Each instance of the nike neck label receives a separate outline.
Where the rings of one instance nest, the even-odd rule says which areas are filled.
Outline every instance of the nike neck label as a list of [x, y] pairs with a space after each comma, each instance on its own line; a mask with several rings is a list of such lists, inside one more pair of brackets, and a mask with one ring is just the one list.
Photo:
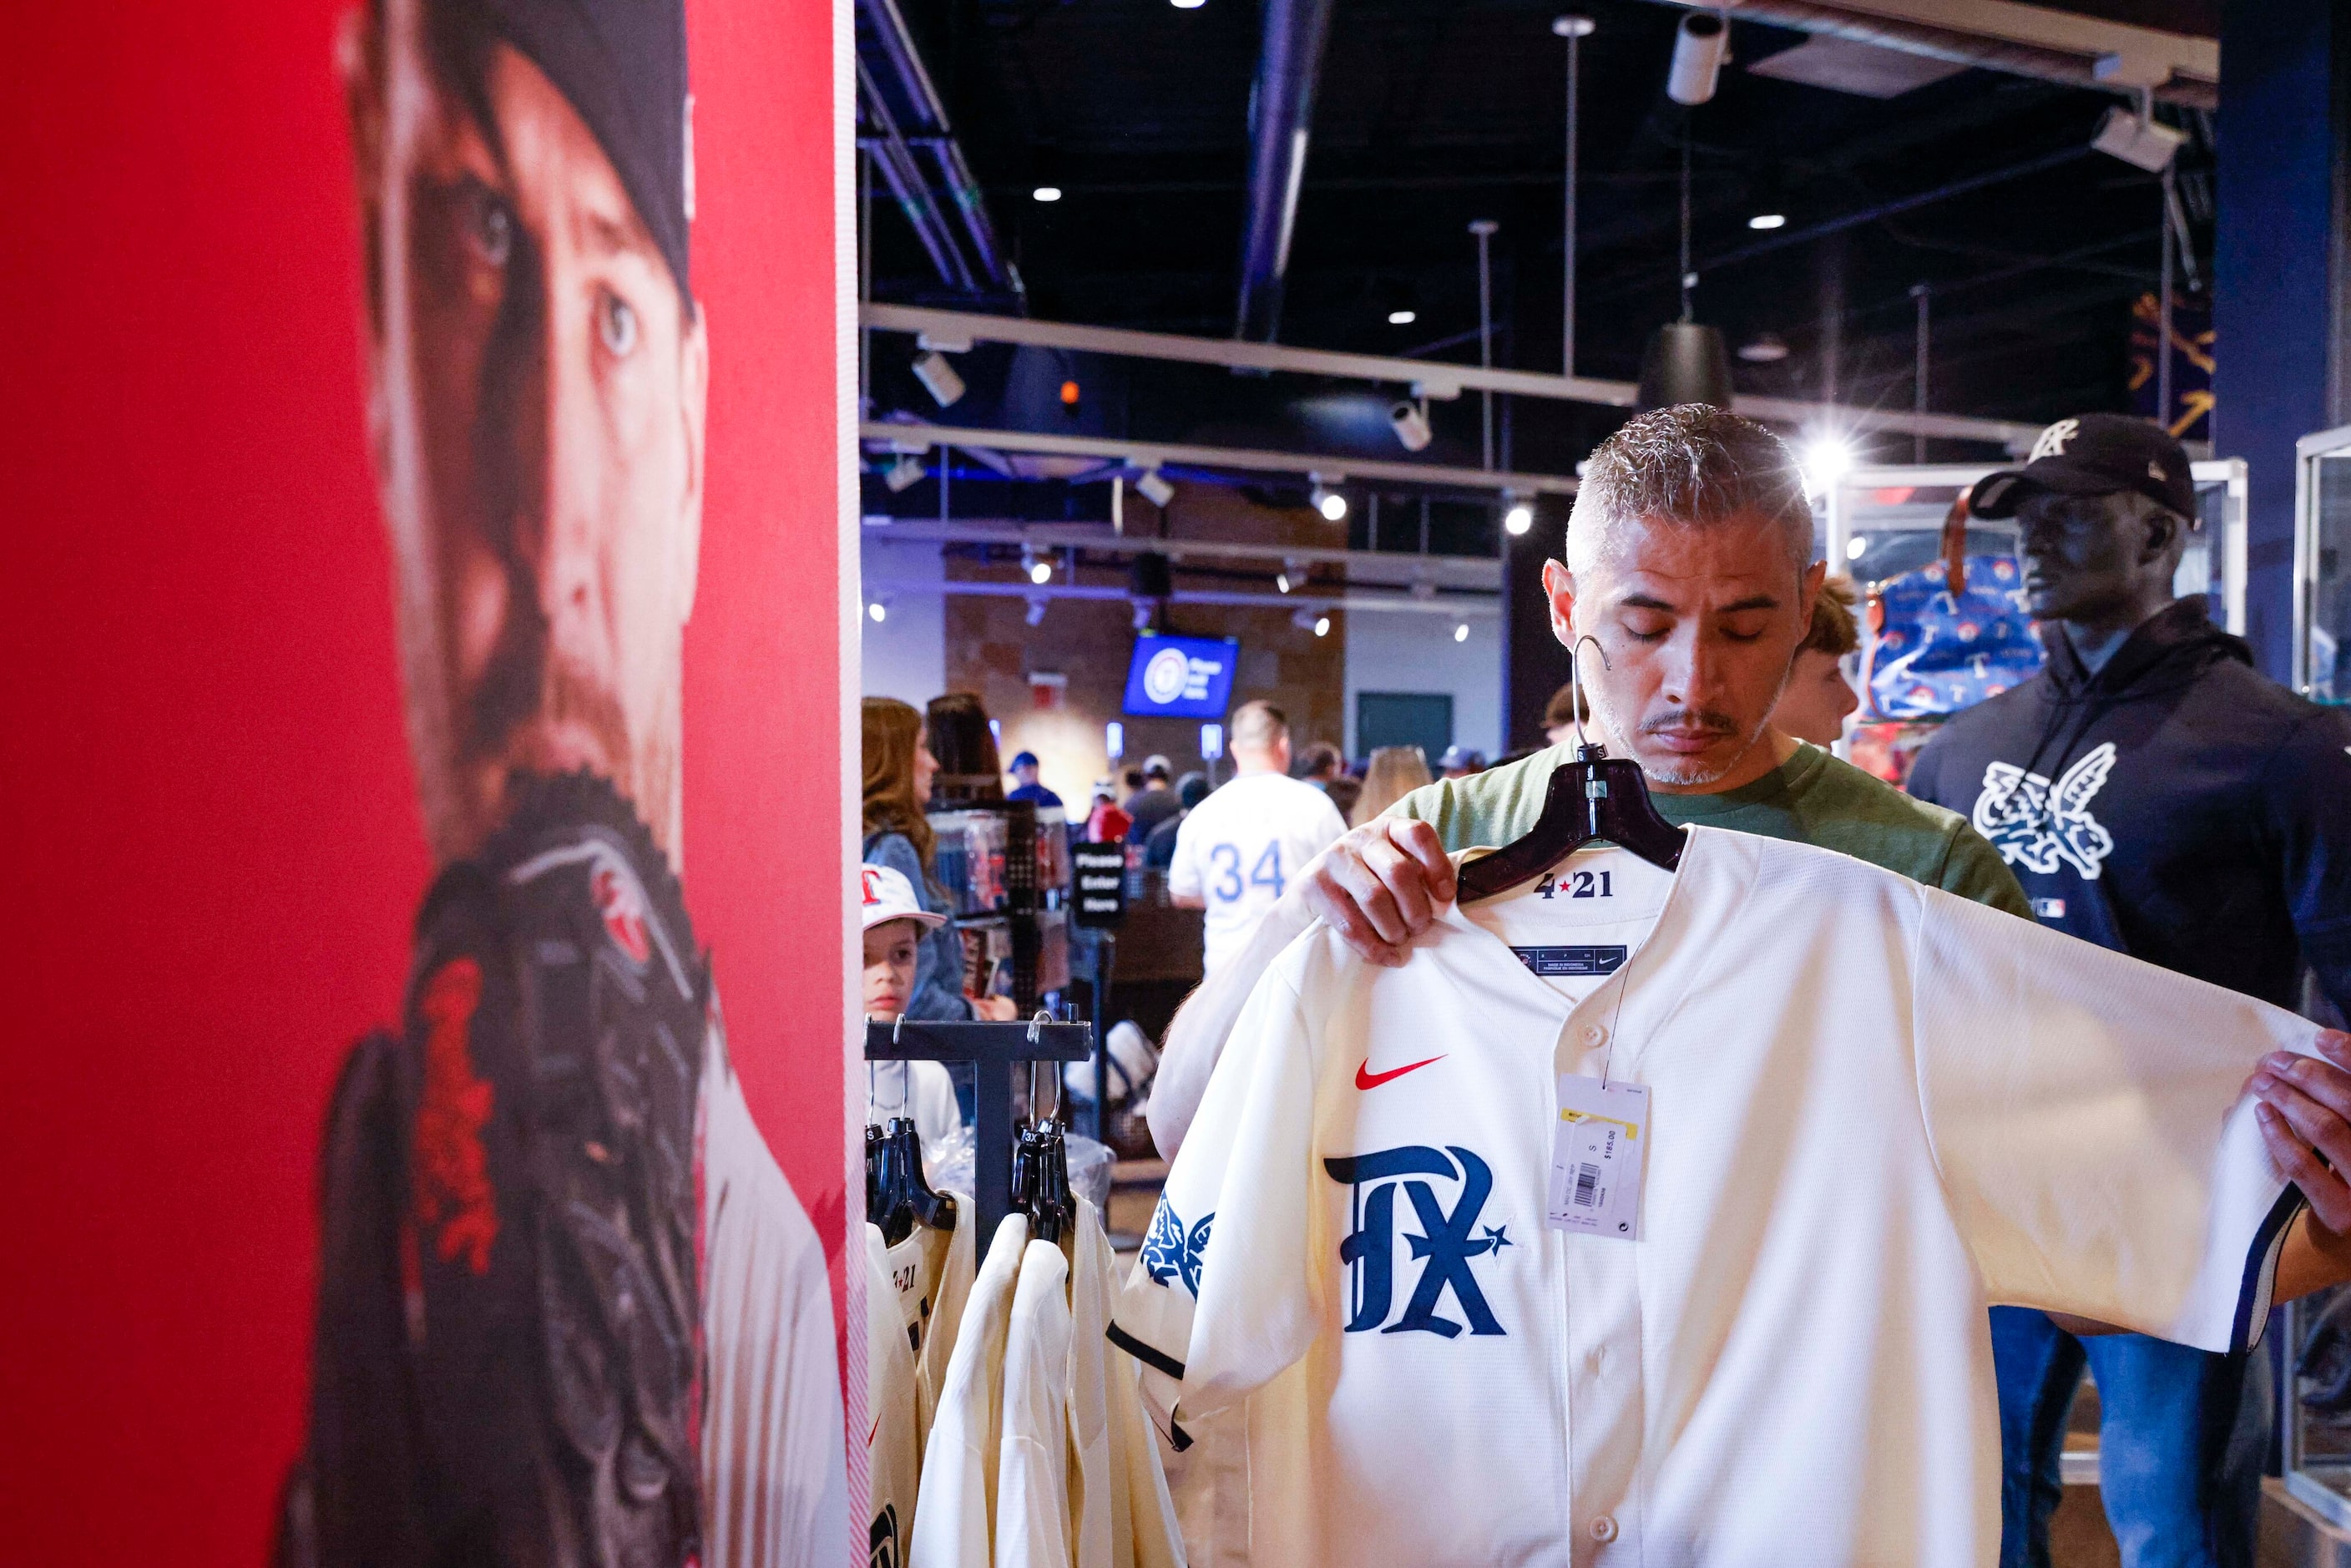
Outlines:
[[1443, 1054], [1410, 1063], [1375, 1074], [1370, 1071], [1367, 1059], [1359, 1066], [1355, 1077], [1355, 1086], [1362, 1091], [1367, 1091], [1445, 1058]]
[[1613, 974], [1625, 964], [1629, 949], [1624, 945], [1591, 946], [1511, 946], [1511, 951], [1530, 972], [1540, 977], [1604, 977]]

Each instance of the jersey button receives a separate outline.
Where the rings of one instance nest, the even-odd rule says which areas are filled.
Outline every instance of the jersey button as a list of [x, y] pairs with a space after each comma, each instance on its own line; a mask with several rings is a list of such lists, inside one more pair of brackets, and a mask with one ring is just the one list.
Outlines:
[[1608, 1036], [1605, 1027], [1594, 1023], [1584, 1026], [1582, 1031], [1582, 1038], [1584, 1044], [1590, 1047], [1596, 1047], [1604, 1043]]
[[1616, 1522], [1611, 1516], [1602, 1515], [1593, 1519], [1588, 1526], [1589, 1533], [1593, 1541], [1603, 1543], [1613, 1542], [1616, 1537], [1619, 1531]]

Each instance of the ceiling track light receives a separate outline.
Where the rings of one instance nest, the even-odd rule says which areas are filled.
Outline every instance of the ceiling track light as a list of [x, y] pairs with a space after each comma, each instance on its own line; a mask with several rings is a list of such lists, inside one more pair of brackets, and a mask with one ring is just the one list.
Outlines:
[[1043, 596], [1031, 596], [1028, 599], [1025, 618], [1027, 625], [1033, 628], [1040, 624], [1045, 616], [1049, 601]]
[[1713, 12], [1695, 11], [1685, 15], [1677, 27], [1667, 84], [1667, 96], [1677, 102], [1691, 108], [1709, 101], [1716, 92], [1720, 69], [1727, 57], [1729, 36], [1726, 19]]
[[941, 408], [951, 406], [964, 395], [967, 386], [945, 353], [935, 350], [917, 356], [912, 366], [914, 374]]
[[1324, 520], [1335, 523], [1343, 521], [1348, 514], [1348, 503], [1344, 495], [1336, 489], [1321, 474], [1310, 474], [1310, 503]]
[[1783, 213], [1771, 212], [1755, 214], [1749, 218], [1747, 225], [1750, 230], [1762, 231], [1776, 230], [1785, 226], [1788, 220]]
[[1331, 617], [1327, 614], [1317, 617], [1312, 626], [1313, 635], [1318, 639], [1326, 637], [1332, 629], [1332, 622]]
[[1063, 192], [1060, 186], [1051, 184], [1040, 184], [1032, 188], [1032, 200], [1041, 204], [1050, 204], [1058, 202], [1062, 199]]
[[885, 486], [893, 494], [902, 493], [926, 476], [926, 467], [915, 455], [907, 454], [901, 455], [883, 475]]
[[1458, 643], [1466, 643], [1470, 634], [1470, 628], [1466, 622], [1457, 623], [1453, 634], [1453, 640]]
[[1163, 476], [1156, 466], [1144, 470], [1135, 482], [1136, 491], [1155, 507], [1164, 509], [1170, 504], [1176, 493], [1174, 485]]
[[1425, 401], [1402, 400], [1393, 404], [1389, 412], [1391, 425], [1401, 445], [1408, 452], [1418, 452], [1427, 448], [1433, 438], [1433, 431], [1427, 417]]
[[1042, 586], [1051, 581], [1052, 567], [1050, 559], [1040, 557], [1030, 546], [1023, 545], [1021, 549], [1021, 562], [1024, 572], [1034, 585]]
[[1507, 533], [1513, 537], [1523, 536], [1531, 530], [1534, 521], [1535, 515], [1531, 498], [1520, 492], [1504, 491], [1504, 498], [1507, 504], [1503, 517], [1503, 525]]
[[868, 602], [867, 614], [872, 621], [878, 624], [885, 622], [887, 617], [886, 603], [881, 599], [877, 598]]

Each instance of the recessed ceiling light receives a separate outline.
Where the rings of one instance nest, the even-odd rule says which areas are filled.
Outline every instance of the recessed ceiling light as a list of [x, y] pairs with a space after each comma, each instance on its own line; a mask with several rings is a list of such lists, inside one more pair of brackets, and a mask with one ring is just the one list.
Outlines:
[[1741, 345], [1737, 350], [1738, 357], [1742, 361], [1752, 363], [1773, 363], [1788, 359], [1790, 352], [1788, 345], [1775, 334], [1766, 332]]
[[1195, 9], [1199, 8], [1205, 4], [1205, 0], [1171, 0], [1171, 4], [1177, 9]]
[[1039, 203], [1053, 203], [1061, 199], [1062, 192], [1060, 187], [1052, 185], [1039, 185], [1032, 190], [1032, 198]]
[[1416, 319], [1416, 311], [1408, 308], [1393, 310], [1388, 313], [1386, 319], [1390, 325], [1401, 326], [1413, 324]]
[[1786, 214], [1779, 213], [1765, 213], [1753, 215], [1748, 220], [1748, 226], [1752, 230], [1774, 230], [1783, 227], [1787, 222]]

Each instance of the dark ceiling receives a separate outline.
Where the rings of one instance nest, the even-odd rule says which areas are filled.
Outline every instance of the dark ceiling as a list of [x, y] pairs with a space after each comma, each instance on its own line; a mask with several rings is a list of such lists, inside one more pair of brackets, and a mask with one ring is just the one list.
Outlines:
[[[1740, 391], [1907, 407], [1912, 399], [1916, 284], [1930, 288], [1934, 410], [2035, 421], [2124, 405], [2130, 302], [2157, 282], [2158, 190], [2156, 177], [2086, 148], [2114, 95], [1972, 68], [1885, 100], [1761, 76], [1747, 68], [1805, 42], [1804, 34], [1734, 20], [1731, 56], [1714, 101], [1686, 111], [1662, 91], [1680, 9], [1643, 0], [1586, 0], [1598, 31], [1583, 43], [1578, 371], [1632, 380], [1649, 330], [1676, 315], [1677, 185], [1684, 141], [1692, 153], [1697, 317], [1723, 328], [1734, 347], [1771, 332], [1789, 345], [1784, 361], [1735, 367]], [[1239, 0], [1178, 11], [1165, 0], [900, 0], [1008, 249], [1027, 284], [1026, 313], [1043, 319], [1217, 336], [1233, 333], [1248, 167], [1248, 112], [1260, 45], [1260, 6]], [[1497, 363], [1548, 372], [1560, 369], [1565, 46], [1549, 28], [1561, 4], [1339, 0], [1321, 77], [1279, 336], [1290, 344], [1475, 361], [1478, 290], [1472, 219], [1499, 220], [1493, 252]], [[872, 229], [876, 298], [1006, 310], [1013, 302], [945, 289], [904, 225], [883, 205]], [[1520, 460], [1570, 461], [1621, 414], [1565, 405], [1519, 413]], [[2199, 251], [2210, 253], [2210, 126], [2186, 115], [2193, 138], [2178, 163]], [[2020, 166], [2024, 172], [1816, 237], [1815, 225]], [[1783, 230], [1758, 234], [1746, 220], [1767, 208], [1787, 214]], [[1066, 193], [1050, 205], [1029, 198], [1040, 182]], [[2201, 13], [2173, 5], [2182, 29]]]

